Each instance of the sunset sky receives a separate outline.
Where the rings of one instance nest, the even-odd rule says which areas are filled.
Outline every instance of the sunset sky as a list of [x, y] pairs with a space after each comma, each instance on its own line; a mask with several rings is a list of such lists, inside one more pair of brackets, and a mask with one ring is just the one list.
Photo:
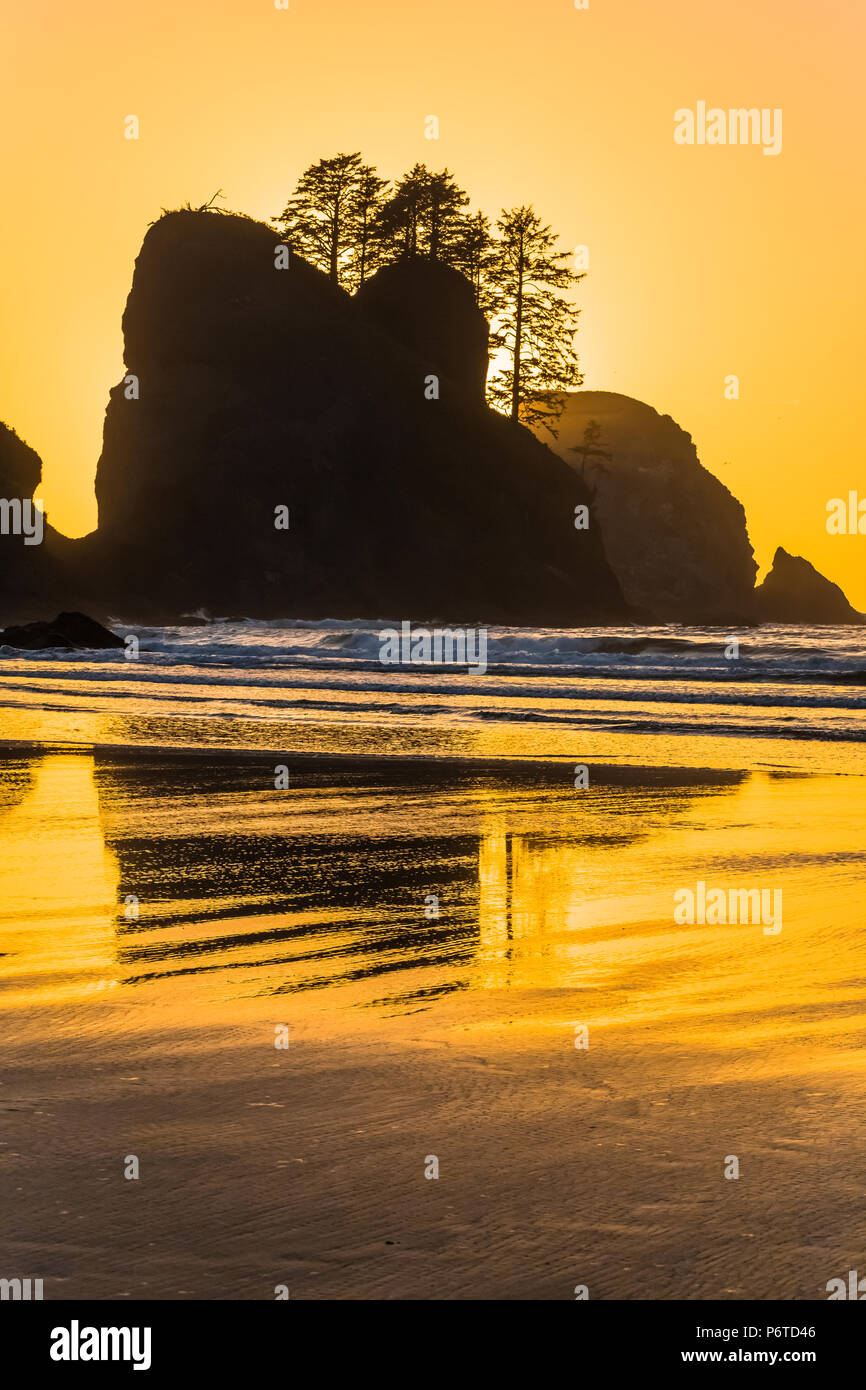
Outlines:
[[[568, 0], [291, 0], [285, 12], [268, 0], [29, 0], [0, 12], [0, 115], [5, 203], [0, 230], [0, 417], [42, 454], [46, 510], [60, 530], [79, 535], [97, 523], [92, 487], [109, 387], [122, 376], [121, 317], [141, 239], [162, 208], [204, 203], [221, 187], [228, 206], [266, 220], [280, 211], [300, 171], [318, 157], [356, 148], [385, 175], [397, 177], [417, 160], [450, 169], [484, 212], [529, 201], [560, 234], [563, 247], [589, 246], [579, 343], [587, 386], [631, 394], [675, 418], [694, 438], [701, 460], [742, 500], [762, 569], [778, 544], [806, 556], [866, 610], [866, 537], [827, 535], [826, 502], [856, 489], [865, 498], [864, 296], [863, 61], [866, 9], [860, 0], [591, 0], [585, 12]], [[776, 158], [755, 147], [678, 146], [673, 140], [674, 111], [701, 102], [720, 107], [782, 108], [783, 148]], [[424, 139], [425, 117], [439, 116], [440, 140]], [[740, 400], [724, 399], [727, 375], [739, 376]], [[124, 117], [140, 120], [140, 140], [124, 139]]]

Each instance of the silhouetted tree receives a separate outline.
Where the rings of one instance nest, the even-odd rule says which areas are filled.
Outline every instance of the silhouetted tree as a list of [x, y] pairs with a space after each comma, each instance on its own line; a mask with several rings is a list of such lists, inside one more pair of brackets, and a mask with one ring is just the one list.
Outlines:
[[384, 204], [384, 197], [389, 182], [379, 177], [371, 166], [361, 165], [351, 205], [351, 229], [353, 248], [353, 259], [352, 274], [353, 288], [358, 288], [378, 265], [381, 257], [381, 244], [378, 233], [379, 222]]
[[549, 227], [544, 225], [531, 206], [504, 210], [497, 223], [498, 237], [494, 240], [492, 262], [488, 272], [493, 316], [492, 346], [507, 355], [511, 364], [496, 373], [487, 386], [490, 403], [514, 419], [529, 424], [542, 423], [555, 436], [554, 424], [565, 404], [554, 395], [580, 385], [582, 380], [573, 343], [579, 312], [559, 291], [571, 288], [584, 278], [563, 265], [568, 253], [555, 251], [556, 238]]
[[471, 216], [462, 218], [456, 230], [452, 264], [472, 283], [476, 304], [487, 314], [491, 307], [491, 288], [489, 282], [489, 273], [493, 260], [493, 245], [489, 220], [483, 213], [479, 212]]
[[429, 175], [428, 192], [428, 254], [430, 260], [452, 264], [459, 241], [463, 218], [463, 210], [469, 203], [468, 195], [457, 186], [448, 169]]
[[585, 482], [589, 482], [586, 471], [588, 461], [594, 461], [594, 469], [598, 474], [607, 471], [602, 460], [611, 461], [613, 455], [601, 446], [601, 428], [598, 420], [590, 419], [585, 427], [582, 444], [573, 447], [572, 451], [579, 455], [581, 460], [580, 475]]
[[457, 186], [448, 169], [433, 173], [424, 164], [416, 164], [395, 186], [392, 196], [385, 202], [379, 224], [379, 234], [383, 245], [393, 257], [412, 259], [416, 257], [452, 264], [457, 252], [463, 208], [469, 204], [468, 195]]
[[273, 220], [282, 227], [287, 243], [308, 261], [326, 271], [332, 281], [338, 285], [347, 279], [355, 288], [369, 272], [371, 257], [372, 229], [378, 217], [385, 185], [370, 166], [364, 164], [360, 152], [341, 153], [313, 164], [303, 173], [282, 214]]
[[422, 204], [426, 196], [426, 167], [417, 163], [409, 174], [397, 182], [381, 213], [378, 231], [382, 246], [393, 258], [397, 255], [410, 258], [418, 254], [419, 226]]

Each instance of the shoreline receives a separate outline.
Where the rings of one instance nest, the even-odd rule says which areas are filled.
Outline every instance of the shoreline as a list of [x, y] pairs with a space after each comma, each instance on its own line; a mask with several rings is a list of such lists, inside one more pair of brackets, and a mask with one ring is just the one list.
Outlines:
[[[254, 747], [230, 748], [220, 745], [112, 744], [14, 740], [0, 738], [0, 760], [8, 753], [74, 755], [144, 762], [167, 758], [175, 761], [208, 759], [231, 763], [282, 760], [289, 764], [309, 764], [324, 769], [358, 766], [362, 768], [393, 767], [409, 770], [417, 767], [428, 773], [437, 767], [446, 770], [465, 769], [488, 772], [558, 772], [576, 765], [572, 757], [489, 757], [404, 753], [341, 753]], [[626, 785], [635, 780], [655, 779], [662, 781], [674, 775], [686, 785], [708, 780], [732, 783], [755, 769], [735, 769], [673, 764], [606, 763], [593, 761], [588, 764], [593, 779]], [[777, 775], [803, 779], [823, 775], [862, 775], [841, 772], [828, 774], [780, 767], [760, 769]]]

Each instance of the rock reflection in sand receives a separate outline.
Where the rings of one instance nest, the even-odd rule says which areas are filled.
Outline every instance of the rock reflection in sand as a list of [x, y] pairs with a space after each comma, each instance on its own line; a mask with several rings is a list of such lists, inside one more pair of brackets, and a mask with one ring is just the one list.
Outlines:
[[[46, 753], [42, 758], [6, 760], [3, 863], [3, 992], [8, 1003], [85, 995], [97, 988], [145, 994], [151, 1019], [173, 1026], [184, 989], [225, 1020], [238, 1003], [291, 995], [294, 1008], [329, 1013], [361, 1006], [391, 1016], [428, 1010], [447, 996], [502, 990], [591, 1000], [595, 1018], [684, 1028], [728, 1016], [783, 1030], [826, 998], [838, 1006], [859, 974], [855, 912], [865, 864], [859, 841], [858, 780], [620, 769], [597, 773], [590, 788], [575, 791], [564, 767], [495, 772], [425, 764], [293, 763], [289, 791], [274, 791], [271, 760], [244, 757], [219, 761], [197, 756], [138, 758]], [[783, 882], [791, 913], [773, 951], [758, 929], [675, 926], [671, 902], [676, 888], [723, 871], [726, 883]], [[130, 897], [141, 903], [136, 921], [123, 908]]]
[[[94, 1297], [259, 1296], [287, 1268], [302, 1297], [427, 1296], [433, 1261], [445, 1297], [569, 1297], [579, 1277], [599, 1297], [818, 1297], [836, 1269], [854, 1268], [863, 1152], [863, 887], [866, 880], [860, 778], [593, 768], [589, 788], [575, 791], [568, 766], [515, 769], [294, 760], [288, 792], [274, 791], [273, 758], [146, 757], [46, 753], [37, 759], [7, 756], [0, 781], [4, 1086], [4, 1161], [17, 1196], [6, 1233], [14, 1251], [40, 1249], [47, 1290]], [[785, 929], [770, 938], [757, 926], [675, 926], [672, 895], [681, 886], [716, 881], [784, 885]], [[117, 1155], [145, 1154], [149, 1181], [134, 1185], [139, 1218], [132, 1228]], [[420, 1154], [446, 1154], [448, 1178], [419, 1202]], [[725, 1184], [721, 1158], [740, 1154], [745, 1181]], [[289, 1028], [290, 1049], [274, 1051], [274, 1025]], [[126, 896], [140, 899], [139, 920], [124, 919]]]

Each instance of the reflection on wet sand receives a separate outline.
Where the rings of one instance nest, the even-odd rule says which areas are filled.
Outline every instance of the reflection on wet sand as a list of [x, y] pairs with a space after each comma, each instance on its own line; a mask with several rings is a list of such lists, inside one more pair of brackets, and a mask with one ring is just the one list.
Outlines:
[[[601, 1298], [821, 1297], [827, 1279], [862, 1262], [866, 1007], [862, 907], [866, 871], [859, 778], [594, 769], [590, 788], [575, 792], [568, 768], [486, 770], [298, 761], [286, 792], [274, 791], [272, 758], [44, 756], [6, 758], [0, 783], [0, 1024], [5, 1058], [1, 1160], [18, 1199], [4, 1230], [2, 1259], [46, 1278], [46, 1297], [271, 1297], [275, 1282], [290, 1281], [293, 1297], [570, 1297], [577, 1282]], [[672, 893], [699, 880], [784, 890], [785, 930], [769, 938], [756, 926], [674, 926]], [[142, 1155], [142, 1184], [123, 1182], [121, 1157]], [[421, 1159], [441, 1154], [443, 1181], [425, 1184]], [[723, 1157], [740, 1155], [743, 1181], [724, 1182]], [[274, 1051], [274, 1025], [290, 1028], [291, 1049]], [[589, 1050], [575, 1049], [576, 1024], [588, 1030]]]
[[[194, 758], [149, 772], [145, 791], [139, 769], [99, 761], [96, 773], [106, 837], [120, 867], [120, 896], [134, 895], [141, 903], [140, 921], [118, 925], [118, 964], [128, 984], [188, 974], [218, 974], [224, 993], [278, 994], [354, 986], [350, 1002], [416, 1007], [454, 990], [471, 990], [515, 980], [514, 965], [534, 955], [549, 964], [551, 985], [572, 974], [567, 956], [552, 957], [549, 934], [561, 930], [567, 944], [577, 929], [591, 925], [587, 885], [590, 868], [613, 854], [628, 863], [628, 852], [681, 817], [694, 800], [736, 786], [742, 779], [721, 773], [707, 784], [637, 784], [632, 776], [577, 794], [559, 771], [507, 778], [420, 770], [377, 774], [368, 770], [292, 768], [290, 792], [268, 789], [271, 767], [258, 761], [213, 768]], [[363, 993], [362, 982], [386, 995]]]
[[104, 841], [91, 756], [64, 754], [24, 761], [11, 759], [4, 764], [0, 810], [0, 934], [3, 943], [0, 961], [0, 991], [19, 1003], [50, 1000], [54, 996], [71, 999], [118, 983], [117, 922], [118, 865]]
[[[392, 1016], [430, 1008], [449, 995], [511, 990], [580, 998], [598, 1020], [649, 1024], [677, 1032], [734, 1020], [740, 1032], [801, 1033], [820, 1015], [822, 1033], [839, 1025], [841, 1007], [861, 1009], [859, 906], [866, 858], [861, 848], [858, 779], [610, 771], [576, 792], [563, 768], [497, 774], [415, 767], [374, 769], [337, 763], [292, 765], [290, 790], [274, 791], [271, 762], [247, 758], [213, 763], [199, 757], [122, 760], [67, 753], [7, 761], [2, 826], [3, 997], [8, 1005], [147, 988], [151, 1009], [172, 1011], [172, 985], [196, 980], [200, 1000], [230, 1017], [234, 1002], [289, 995], [321, 1012], [361, 1006]], [[713, 877], [726, 884], [784, 889], [786, 927], [774, 943], [753, 927], [674, 926], [671, 897], [678, 887]]]
[[[1, 873], [5, 946], [3, 980], [10, 998], [133, 984], [188, 974], [240, 972], [243, 981], [219, 985], [226, 994], [321, 989], [398, 973], [396, 995], [404, 1004], [501, 980], [501, 968], [558, 927], [568, 932], [586, 915], [583, 882], [589, 858], [622, 850], [661, 829], [708, 789], [697, 785], [606, 788], [578, 794], [563, 788], [560, 773], [513, 778], [424, 772], [293, 768], [290, 792], [274, 792], [270, 765], [257, 760], [210, 764], [198, 758], [116, 762], [84, 753], [6, 760]], [[412, 989], [402, 976], [437, 971], [441, 980]], [[717, 773], [713, 786], [728, 789], [741, 779]], [[430, 895], [438, 901], [436, 917], [424, 908]]]

